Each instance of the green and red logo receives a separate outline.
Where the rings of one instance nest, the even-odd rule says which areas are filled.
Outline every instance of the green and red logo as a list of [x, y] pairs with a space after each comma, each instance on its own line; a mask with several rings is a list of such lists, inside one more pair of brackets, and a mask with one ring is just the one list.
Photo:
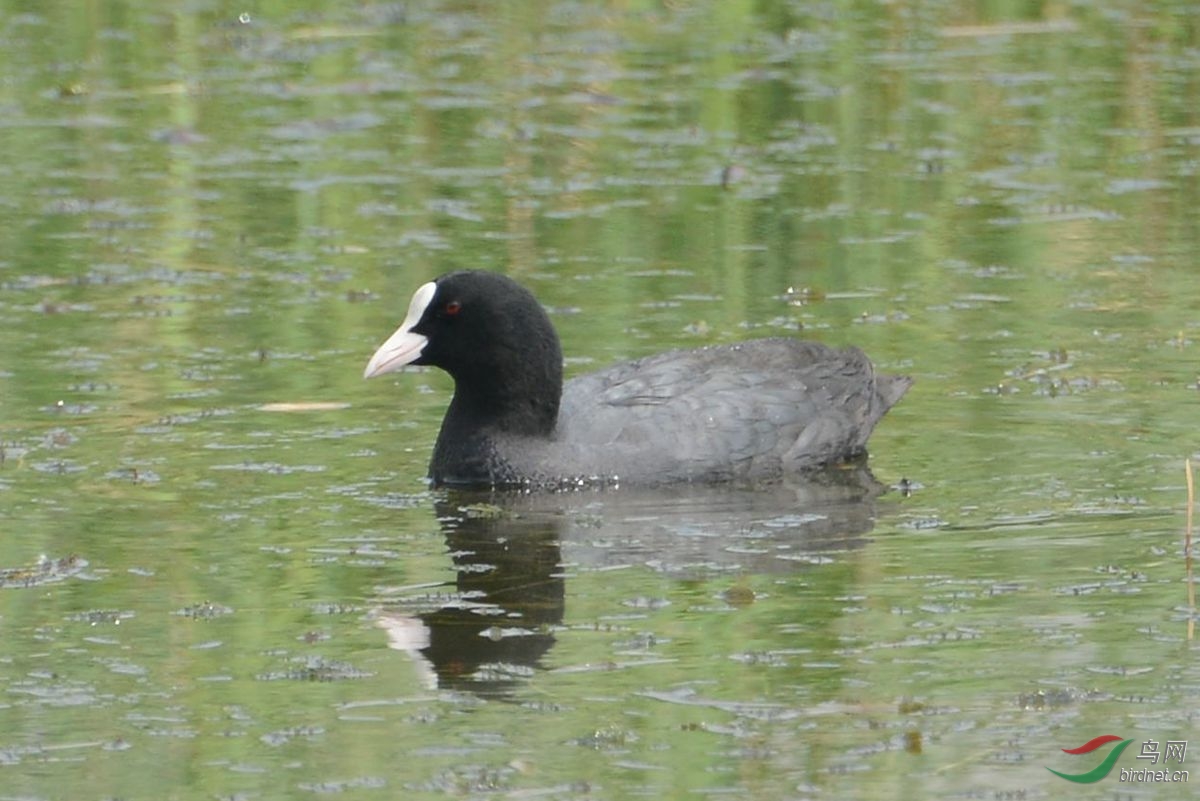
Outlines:
[[1123, 751], [1133, 740], [1109, 734], [1097, 737], [1076, 748], [1070, 749], [1062, 749], [1065, 753], [1075, 755], [1090, 753], [1112, 742], [1120, 742], [1117, 746], [1113, 748], [1101, 763], [1091, 770], [1084, 773], [1074, 774], [1068, 774], [1049, 768], [1050, 772], [1066, 780], [1077, 783], [1094, 783], [1106, 777], [1110, 772]]

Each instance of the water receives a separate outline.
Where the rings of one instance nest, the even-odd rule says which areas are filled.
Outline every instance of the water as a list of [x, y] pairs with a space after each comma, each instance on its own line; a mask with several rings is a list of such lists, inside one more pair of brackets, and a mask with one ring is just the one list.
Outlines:
[[[1182, 539], [1196, 390], [1196, 16], [1186, 3], [1108, 4], [1011, 16], [944, 5], [861, 7], [708, 3], [612, 9], [565, 3], [502, 9], [431, 3], [282, 9], [201, 4], [168, 13], [142, 3], [1, 13], [0, 316], [0, 798], [624, 797], [877, 798], [1189, 797], [1187, 785], [1121, 781], [1120, 771], [1152, 767], [1143, 744], [1189, 738], [1198, 683]], [[872, 438], [873, 477], [841, 474], [824, 485], [506, 497], [429, 492], [422, 478], [451, 385], [432, 371], [361, 381], [364, 360], [402, 317], [412, 290], [445, 269], [503, 269], [533, 289], [553, 312], [572, 374], [663, 349], [785, 333], [862, 346], [884, 370], [912, 374], [917, 383]], [[1090, 771], [1108, 751], [1061, 753], [1109, 732], [1134, 741], [1105, 780], [1077, 786], [1048, 773]]]

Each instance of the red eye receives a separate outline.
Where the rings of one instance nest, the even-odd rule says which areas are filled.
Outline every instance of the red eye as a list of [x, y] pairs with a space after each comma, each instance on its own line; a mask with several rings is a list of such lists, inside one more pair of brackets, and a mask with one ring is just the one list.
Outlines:
[[445, 304], [444, 309], [445, 314], [451, 316], [457, 315], [461, 310], [462, 307], [460, 301], [450, 301]]

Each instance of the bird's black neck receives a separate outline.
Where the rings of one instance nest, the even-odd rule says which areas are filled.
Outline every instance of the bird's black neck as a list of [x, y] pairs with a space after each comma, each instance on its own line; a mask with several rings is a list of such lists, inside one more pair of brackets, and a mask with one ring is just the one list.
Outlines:
[[510, 468], [497, 453], [496, 442], [512, 437], [531, 440], [528, 444], [532, 447], [537, 440], [548, 441], [553, 437], [557, 424], [562, 388], [562, 360], [556, 339], [545, 358], [529, 357], [487, 370], [474, 369], [469, 376], [456, 376], [455, 392], [442, 424], [430, 466], [430, 476], [436, 483], [477, 483], [502, 484], [512, 480], [507, 474]]
[[531, 376], [526, 380], [515, 381], [511, 375], [504, 384], [494, 381], [457, 382], [454, 395], [443, 422], [442, 431], [462, 435], [483, 432], [505, 433], [518, 436], [547, 437], [552, 435], [557, 423], [562, 383], [560, 367], [556, 376]]

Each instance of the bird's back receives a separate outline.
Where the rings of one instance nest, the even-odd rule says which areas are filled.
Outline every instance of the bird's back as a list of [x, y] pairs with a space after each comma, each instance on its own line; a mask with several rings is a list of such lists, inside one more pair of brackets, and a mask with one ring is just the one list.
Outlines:
[[587, 452], [597, 474], [611, 474], [634, 483], [767, 478], [814, 469], [860, 456], [876, 423], [912, 384], [909, 378], [877, 374], [868, 358], [858, 348], [834, 349], [818, 343], [778, 338], [662, 353], [575, 378], [565, 384], [556, 435], [557, 449], [577, 462]]

